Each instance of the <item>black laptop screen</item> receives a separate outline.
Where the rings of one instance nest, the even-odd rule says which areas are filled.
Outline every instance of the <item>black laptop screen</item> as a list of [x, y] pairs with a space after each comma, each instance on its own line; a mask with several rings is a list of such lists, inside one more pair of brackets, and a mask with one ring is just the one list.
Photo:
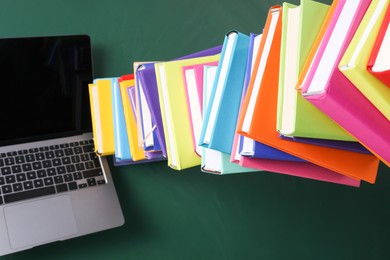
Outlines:
[[22, 38], [14, 38], [0, 39], [0, 118], [1, 122], [0, 133], [0, 146], [23, 142], [58, 137], [90, 131], [91, 126], [90, 119], [88, 88], [88, 83], [92, 82], [92, 64], [90, 40], [88, 36], [80, 35], [76, 36], [61, 36]]

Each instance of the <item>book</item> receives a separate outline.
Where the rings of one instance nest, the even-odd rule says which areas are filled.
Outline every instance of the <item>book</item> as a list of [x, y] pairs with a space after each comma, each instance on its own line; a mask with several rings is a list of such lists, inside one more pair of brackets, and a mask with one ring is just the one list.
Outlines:
[[203, 149], [198, 145], [200, 136], [203, 118], [202, 119], [203, 107], [203, 80], [204, 66], [217, 66], [218, 62], [211, 62], [213, 63], [199, 64], [190, 66], [186, 66], [182, 67], [185, 88], [185, 92], [187, 104], [187, 109], [190, 120], [190, 124], [193, 144], [194, 150], [200, 157]]
[[[278, 90], [278, 78], [280, 55], [281, 31], [281, 20], [279, 20], [282, 9], [280, 6], [271, 8], [263, 34], [263, 38], [260, 47], [255, 63], [251, 78], [238, 121], [238, 133], [246, 136], [275, 148], [332, 171], [346, 176], [371, 183], [375, 183], [379, 161], [375, 156], [366, 154], [302, 143], [288, 141], [280, 138], [275, 128], [276, 124], [276, 113]], [[272, 34], [268, 34], [271, 28], [271, 21], [274, 21], [274, 29]], [[249, 120], [244, 122], [247, 112]], [[260, 60], [262, 64], [260, 67]]]
[[311, 0], [301, 0], [301, 4], [297, 6], [285, 2], [283, 5], [282, 30], [280, 64], [277, 117], [277, 129], [282, 136], [291, 138], [295, 137], [314, 138], [333, 140], [356, 141], [354, 138], [326, 115], [313, 105], [302, 97], [295, 87], [298, 79], [299, 73], [309, 53], [310, 48], [315, 40], [318, 33], [329, 9], [328, 5]]
[[[229, 154], [218, 151], [200, 146], [201, 150], [201, 170], [206, 173], [221, 175], [228, 174], [250, 172], [260, 170], [244, 167], [238, 164], [231, 162]], [[202, 104], [204, 109], [206, 109], [208, 103], [211, 95], [211, 91], [214, 83], [217, 72], [218, 66], [208, 65], [203, 66], [204, 72], [203, 88], [202, 97]]]
[[389, 25], [390, 21], [390, 7], [388, 7], [380, 29], [372, 50], [370, 56], [367, 66], [368, 71], [377, 78], [389, 87], [390, 87], [390, 61], [386, 57], [390, 57], [390, 29]]
[[[138, 131], [138, 138], [140, 142], [138, 145], [142, 147], [146, 153], [157, 151], [161, 151], [161, 148], [157, 134], [155, 120], [151, 112], [145, 94], [143, 86], [142, 88], [143, 81], [140, 80], [138, 76], [135, 79], [135, 87], [136, 115], [136, 119]], [[136, 68], [135, 75], [139, 74], [138, 71], [144, 68], [143, 63]]]
[[114, 155], [115, 151], [114, 129], [113, 124], [112, 92], [111, 87], [113, 83], [113, 78], [98, 78], [93, 80], [93, 83], [89, 83], [89, 91], [91, 112], [92, 126], [94, 145], [96, 154], [103, 156], [110, 155]]
[[[238, 142], [237, 146], [239, 147], [231, 154], [232, 158], [232, 161], [239, 161], [239, 158], [242, 156], [253, 158], [260, 158], [284, 160], [304, 161], [301, 159], [293, 156], [289, 154], [283, 152], [247, 137], [239, 135], [235, 133], [238, 137], [235, 137], [234, 142]], [[251, 74], [258, 51], [262, 35], [256, 35], [252, 33], [250, 35], [248, 55], [244, 84], [241, 97], [240, 106], [243, 101], [245, 97]]]
[[367, 67], [368, 61], [385, 14], [390, 1], [388, 0], [373, 0], [368, 8], [353, 37], [339, 64], [338, 63], [340, 71], [364, 94], [377, 109], [381, 111], [388, 120], [390, 120], [390, 88], [380, 81], [375, 76], [368, 72]]
[[130, 152], [132, 157], [132, 161], [137, 161], [146, 159], [145, 153], [142, 147], [139, 146], [137, 127], [135, 115], [136, 115], [135, 100], [135, 86], [134, 79], [129, 79], [124, 76], [119, 78], [120, 93], [122, 100], [124, 114], [126, 127], [129, 143]]
[[203, 115], [203, 122], [200, 137], [199, 145], [226, 153], [230, 155], [236, 126], [236, 119], [238, 114], [247, 61], [249, 44], [249, 36], [236, 31], [231, 31], [225, 35], [221, 57], [218, 65], [216, 77], [210, 95], [210, 101]]
[[[113, 117], [114, 139], [114, 146], [115, 150], [114, 157], [116, 161], [128, 160], [132, 160], [126, 126], [124, 113], [118, 78], [114, 78], [111, 87], [112, 95]], [[129, 74], [129, 78], [133, 78], [133, 76]]]
[[168, 164], [171, 168], [178, 170], [189, 168], [200, 164], [200, 159], [193, 149], [190, 125], [189, 118], [186, 109], [186, 101], [184, 87], [184, 80], [182, 74], [182, 67], [185, 66], [217, 61], [219, 60], [219, 53], [214, 55], [204, 56], [158, 63], [155, 64], [155, 68], [158, 92], [163, 125], [166, 144]]
[[[302, 94], [309, 101], [330, 117], [352, 135], [371, 152], [387, 164], [390, 160], [388, 156], [388, 148], [390, 144], [387, 134], [390, 130], [390, 123], [379, 110], [376, 109], [372, 104], [347, 78], [337, 67], [345, 52], [371, 2], [372, 1], [348, 2], [340, 0], [337, 9], [330, 25], [322, 41], [317, 54], [310, 69], [302, 85]], [[316, 71], [323, 71], [322, 75]], [[352, 10], [354, 14], [349, 14]], [[323, 75], [325, 71], [328, 75]], [[326, 78], [319, 77], [321, 75]]]

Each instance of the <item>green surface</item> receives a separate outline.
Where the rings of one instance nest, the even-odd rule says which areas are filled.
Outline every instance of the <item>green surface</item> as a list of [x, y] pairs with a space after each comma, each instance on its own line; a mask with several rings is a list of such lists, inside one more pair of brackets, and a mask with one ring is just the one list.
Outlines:
[[[125, 226], [75, 239], [50, 244], [0, 258], [5, 259], [221, 259], [390, 259], [390, 169], [381, 164], [376, 185], [363, 183], [360, 189], [265, 172], [246, 173], [224, 176], [208, 175], [195, 168], [179, 172], [169, 169], [164, 162], [146, 164], [112, 168], [114, 178], [126, 221]], [[85, 33], [92, 37], [96, 77], [115, 76], [132, 72], [132, 61], [172, 59], [202, 49], [221, 44], [225, 32], [235, 29], [245, 33], [261, 31], [269, 6], [283, 2], [255, 0], [236, 1], [230, 0], [190, 1], [186, 0], [148, 1], [105, 1], [67, 0], [39, 1], [2, 0], [0, 4], [0, 37]]]

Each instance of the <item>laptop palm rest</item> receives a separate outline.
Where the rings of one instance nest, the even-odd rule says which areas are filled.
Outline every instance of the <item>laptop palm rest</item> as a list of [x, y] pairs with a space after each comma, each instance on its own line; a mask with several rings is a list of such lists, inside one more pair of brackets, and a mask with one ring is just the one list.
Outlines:
[[61, 196], [38, 200], [31, 202], [10, 206], [4, 208], [5, 218], [8, 228], [11, 249], [15, 249], [27, 247], [32, 247], [38, 244], [45, 242], [60, 240], [63, 238], [77, 233], [77, 227], [71, 203], [69, 196], [65, 195]]

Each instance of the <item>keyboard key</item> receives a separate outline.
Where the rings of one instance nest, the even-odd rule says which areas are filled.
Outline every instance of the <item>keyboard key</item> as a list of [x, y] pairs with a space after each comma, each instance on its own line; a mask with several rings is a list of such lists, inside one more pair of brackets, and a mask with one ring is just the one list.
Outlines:
[[40, 151], [42, 152], [50, 150], [49, 149], [49, 147], [47, 146], [43, 146], [45, 147], [40, 147], [39, 150]]
[[26, 163], [22, 165], [23, 172], [24, 171], [31, 171], [32, 169], [32, 164], [30, 163]]
[[86, 183], [82, 183], [77, 186], [80, 188], [80, 189], [88, 187]]
[[28, 154], [26, 155], [25, 156], [26, 162], [31, 162], [35, 161], [35, 156], [32, 154]]
[[59, 149], [59, 145], [52, 145], [48, 148], [50, 148], [50, 150], [55, 150]]
[[65, 182], [63, 180], [63, 179], [62, 175], [58, 175], [54, 177], [54, 183], [57, 184]]
[[76, 170], [75, 166], [72, 164], [66, 166], [66, 171], [70, 173], [73, 172], [77, 171]]
[[102, 180], [98, 180], [97, 183], [100, 185], [107, 183], [106, 182], [103, 178]]
[[61, 160], [63, 165], [71, 164], [71, 158], [69, 157], [63, 157]]
[[71, 159], [72, 163], [79, 163], [81, 160], [79, 156], [80, 155], [75, 155], [71, 156]]
[[68, 191], [68, 187], [67, 184], [60, 184], [55, 186], [57, 187], [56, 188], [57, 192], [63, 192]]
[[12, 174], [13, 172], [14, 174], [22, 172], [22, 167], [19, 165], [15, 165], [11, 167]]
[[26, 173], [28, 181], [29, 180], [36, 179], [37, 178], [36, 173], [35, 171], [31, 171]]
[[55, 166], [60, 166], [61, 164], [61, 160], [58, 158], [56, 158], [52, 160], [52, 165]]
[[55, 190], [54, 186], [49, 186], [51, 187], [46, 187], [32, 190], [26, 191], [10, 194], [4, 195], [4, 199], [5, 203], [15, 202], [18, 201], [31, 198], [34, 198], [47, 195], [55, 194]]
[[7, 184], [14, 183], [16, 182], [16, 178], [15, 175], [7, 175], [6, 177], [5, 175], [5, 180]]
[[40, 179], [36, 179], [38, 180], [34, 180], [34, 187], [37, 188], [45, 186], [44, 185], [43, 181]]
[[88, 161], [89, 160], [89, 156], [86, 154], [81, 154], [80, 157], [82, 161]]
[[25, 190], [32, 189], [33, 187], [33, 182], [31, 181], [25, 181], [24, 183], [23, 181], [23, 186]]
[[40, 161], [45, 159], [44, 153], [40, 152], [40, 153], [35, 154], [36, 160]]
[[51, 159], [55, 158], [55, 155], [53, 151], [48, 151], [46, 152], [45, 153], [46, 159]]
[[42, 161], [42, 164], [43, 168], [47, 168], [52, 167], [52, 164], [50, 160], [46, 160]]
[[21, 183], [15, 183], [12, 185], [14, 192], [17, 192], [23, 190], [23, 187]]
[[91, 161], [87, 161], [89, 162], [85, 162], [84, 165], [86, 169], [91, 169], [95, 168], [95, 166], [93, 162]]
[[94, 146], [92, 145], [86, 145], [82, 147], [84, 152], [85, 153], [94, 152]]
[[64, 152], [61, 150], [55, 150], [54, 152], [56, 157], [59, 158], [64, 156]]
[[0, 205], [3, 204], [3, 199], [0, 195]]
[[43, 178], [47, 176], [46, 174], [46, 170], [42, 169], [43, 170], [39, 170], [35, 173], [37, 173], [37, 177], [39, 178]]
[[73, 149], [71, 148], [68, 148], [64, 149], [64, 152], [66, 156], [70, 156], [74, 154]]
[[62, 177], [64, 177], [64, 181], [66, 182], [70, 182], [73, 181], [73, 177], [72, 174], [68, 173], [70, 174], [66, 174]]
[[77, 163], [76, 166], [76, 170], [81, 171], [85, 170], [84, 164], [82, 163]]
[[44, 178], [44, 184], [47, 186], [55, 184], [54, 183], [54, 181], [52, 177], [46, 177], [48, 178]]
[[87, 179], [88, 186], [96, 186], [96, 184], [97, 184], [95, 179], [94, 178], [91, 178]]
[[63, 166], [58, 166], [60, 167], [56, 167], [56, 170], [57, 174], [62, 174], [66, 173], [66, 168]]
[[10, 185], [6, 185], [2, 186], [2, 192], [3, 194], [7, 194], [12, 192], [12, 186]]
[[56, 171], [55, 168], [48, 168], [47, 170], [46, 168], [47, 174], [48, 176], [52, 176], [56, 175]]
[[75, 180], [79, 180], [83, 178], [82, 173], [80, 172], [77, 172], [73, 173], [73, 176]]
[[5, 178], [4, 177], [0, 177], [0, 186], [5, 184]]
[[3, 167], [5, 165], [4, 160], [5, 159], [0, 159], [0, 167]]
[[32, 165], [33, 169], [36, 170], [44, 168], [43, 167], [41, 162], [39, 160], [38, 162], [34, 162]]
[[11, 167], [4, 167], [2, 168], [1, 169], [1, 173], [2, 175], [6, 175], [11, 174]]
[[24, 173], [19, 173], [21, 174], [17, 174], [16, 177], [16, 178], [18, 182], [22, 182], [26, 180], [27, 178], [26, 179], [26, 174]]
[[13, 157], [7, 157], [9, 158], [5, 158], [4, 163], [5, 161], [5, 165], [11, 165], [15, 164], [15, 161]]
[[102, 176], [103, 174], [102, 169], [95, 169], [91, 170], [88, 170], [83, 172], [83, 177], [85, 178], [89, 178], [98, 176]]
[[75, 154], [82, 154], [82, 152], [83, 152], [81, 147], [74, 147], [73, 149]]
[[78, 188], [77, 183], [78, 182], [73, 181], [75, 182], [69, 182], [68, 185], [69, 190], [76, 190]]
[[21, 164], [25, 162], [25, 160], [24, 156], [19, 156], [15, 157], [15, 159], [16, 163]]

